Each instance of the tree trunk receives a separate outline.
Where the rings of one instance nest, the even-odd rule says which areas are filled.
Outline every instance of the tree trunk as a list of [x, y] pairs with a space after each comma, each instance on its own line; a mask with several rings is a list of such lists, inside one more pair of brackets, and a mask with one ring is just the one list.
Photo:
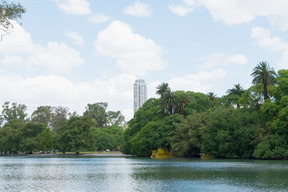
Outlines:
[[263, 86], [264, 90], [264, 99], [265, 101], [268, 97], [268, 94], [267, 85], [265, 82]]

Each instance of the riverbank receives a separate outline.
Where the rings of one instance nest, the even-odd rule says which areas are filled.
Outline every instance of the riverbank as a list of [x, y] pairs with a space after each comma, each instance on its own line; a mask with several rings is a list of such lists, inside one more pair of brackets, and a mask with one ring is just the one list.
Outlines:
[[98, 151], [94, 152], [81, 152], [78, 154], [77, 154], [74, 152], [67, 152], [64, 154], [61, 152], [51, 153], [45, 154], [37, 152], [36, 152], [32, 154], [0, 154], [0, 156], [44, 156], [42, 157], [49, 156], [53, 156], [57, 155], [58, 156], [73, 155], [86, 156], [90, 156], [109, 157], [136, 157], [133, 155], [128, 155], [121, 153], [123, 152], [117, 151], [108, 151], [110, 152], [102, 151]]

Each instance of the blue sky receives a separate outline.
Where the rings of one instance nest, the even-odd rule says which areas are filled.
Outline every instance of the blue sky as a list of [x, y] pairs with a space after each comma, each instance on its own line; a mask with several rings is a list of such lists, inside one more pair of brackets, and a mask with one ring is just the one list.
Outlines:
[[30, 113], [34, 111], [38, 106], [45, 105], [68, 107], [71, 112], [76, 111], [81, 115], [88, 103], [108, 102], [110, 110], [120, 110], [128, 121], [133, 115], [133, 84], [136, 79], [145, 79], [148, 86], [148, 97], [158, 97], [155, 93], [157, 86], [163, 82], [168, 82], [172, 90], [182, 90], [206, 93], [214, 91], [219, 97], [225, 95], [226, 91], [239, 83], [246, 89], [251, 86], [251, 71], [260, 61], [266, 61], [277, 71], [284, 68], [288, 68], [288, 0], [144, 0], [140, 1], [124, 0], [110, 0], [106, 1], [94, 0], [16, 0], [12, 2], [19, 2], [26, 8], [26, 12], [20, 20], [21, 25], [14, 23], [13, 33], [4, 37], [0, 44], [0, 87], [1, 91], [0, 104], [9, 101], [27, 105]]

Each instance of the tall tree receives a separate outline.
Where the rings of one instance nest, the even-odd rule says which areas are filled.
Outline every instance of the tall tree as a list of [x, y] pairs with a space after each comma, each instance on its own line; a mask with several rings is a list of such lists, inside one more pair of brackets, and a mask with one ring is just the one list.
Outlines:
[[162, 98], [164, 94], [168, 91], [171, 91], [170, 87], [169, 89], [169, 84], [168, 83], [164, 83], [164, 82], [158, 86], [157, 89], [156, 94], [160, 95], [161, 97]]
[[162, 98], [161, 99], [161, 103], [165, 110], [167, 110], [170, 115], [174, 113], [175, 109], [175, 92], [174, 92], [170, 90], [169, 90], [164, 93]]
[[72, 117], [68, 120], [63, 123], [59, 128], [57, 132], [58, 136], [58, 140], [59, 148], [64, 154], [67, 151], [73, 151], [77, 153], [81, 151], [86, 150], [90, 147], [91, 143], [91, 134], [90, 129], [92, 125], [92, 123], [90, 118], [86, 116], [87, 117]]
[[215, 101], [216, 99], [216, 94], [214, 92], [211, 92], [207, 93], [207, 95], [211, 101]]
[[183, 115], [184, 115], [184, 110], [188, 105], [190, 101], [190, 100], [187, 94], [183, 91], [176, 91], [175, 94], [175, 112], [180, 114]]
[[125, 121], [125, 117], [122, 115], [120, 111], [114, 112], [116, 111], [108, 111], [107, 116], [107, 124], [113, 126], [113, 125], [120, 126], [124, 125]]
[[253, 77], [252, 83], [255, 84], [259, 84], [260, 82], [263, 86], [263, 90], [264, 100], [268, 98], [268, 87], [269, 85], [273, 85], [275, 83], [275, 79], [276, 73], [272, 67], [271, 69], [269, 65], [266, 61], [262, 61], [254, 68], [252, 73], [251, 74], [252, 78]]
[[13, 26], [11, 22], [11, 20], [16, 20], [19, 18], [21, 18], [22, 14], [25, 13], [25, 9], [23, 7], [20, 3], [16, 4], [12, 2], [13, 3], [7, 3], [7, 1], [5, 0], [1, 0], [0, 5], [0, 29], [3, 33], [1, 35], [0, 40], [2, 40], [3, 36], [9, 34], [13, 28]]
[[86, 110], [83, 114], [83, 116], [90, 117], [92, 120], [95, 127], [103, 127], [107, 125], [107, 115], [106, 110], [108, 106], [108, 103], [104, 102], [97, 102], [99, 103], [89, 104], [87, 105]]
[[238, 109], [240, 107], [239, 104], [238, 100], [239, 100], [242, 95], [245, 91], [240, 84], [234, 84], [234, 87], [230, 89], [228, 89], [226, 93], [229, 95], [225, 96], [226, 98], [226, 99], [230, 100], [232, 104], [236, 104]]
[[3, 106], [2, 104], [3, 111], [2, 109], [2, 116], [4, 119], [4, 120], [8, 122], [9, 121], [13, 119], [20, 119], [24, 120], [25, 119], [27, 115], [26, 110], [27, 109], [26, 105], [22, 104], [13, 103], [12, 102], [11, 107], [9, 102], [5, 102]]
[[51, 128], [53, 132], [57, 132], [57, 129], [67, 120], [69, 113], [69, 109], [66, 107], [59, 106], [57, 107], [53, 107], [52, 110]]
[[240, 84], [234, 84], [234, 87], [232, 89], [228, 89], [226, 93], [229, 94], [240, 96], [245, 92], [245, 91]]
[[42, 106], [38, 107], [32, 114], [31, 117], [31, 121], [35, 123], [42, 123], [46, 124], [46, 126], [50, 127], [51, 123], [52, 115], [52, 107], [50, 106]]

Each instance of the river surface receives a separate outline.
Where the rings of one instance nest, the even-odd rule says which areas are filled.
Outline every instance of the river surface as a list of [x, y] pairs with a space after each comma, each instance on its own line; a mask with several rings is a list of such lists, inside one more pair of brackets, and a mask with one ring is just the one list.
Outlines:
[[0, 157], [0, 191], [25, 191], [29, 192], [34, 191], [52, 191], [56, 192], [61, 191], [99, 191], [103, 192], [107, 191], [116, 192], [120, 191], [127, 192], [137, 191], [154, 192], [169, 191], [173, 192], [198, 191], [213, 192], [218, 191], [225, 192], [242, 191], [240, 192], [253, 191], [288, 191], [288, 161], [245, 160], [216, 160], [182, 159], [158, 160], [148, 158], [114, 157], [76, 156], [68, 156], [64, 157], [54, 156], [46, 157], [24, 156], [8, 157]]

